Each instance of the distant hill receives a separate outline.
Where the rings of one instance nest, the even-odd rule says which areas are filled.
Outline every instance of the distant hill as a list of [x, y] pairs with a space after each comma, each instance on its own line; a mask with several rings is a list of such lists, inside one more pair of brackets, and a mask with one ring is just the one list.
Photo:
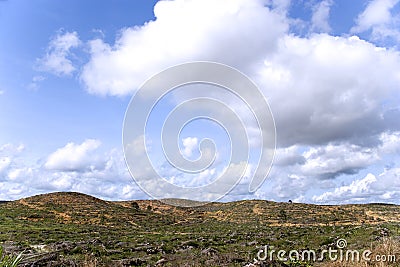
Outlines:
[[[283, 203], [260, 200], [248, 200], [223, 203], [219, 202], [211, 203], [196, 207], [176, 207], [157, 200], [121, 201], [106, 201], [85, 194], [73, 192], [62, 192], [39, 195], [5, 203], [10, 207], [17, 207], [25, 210], [26, 214], [35, 213], [38, 221], [41, 217], [69, 223], [94, 223], [100, 220], [107, 224], [126, 219], [133, 223], [142, 220], [146, 217], [153, 217], [158, 220], [172, 220], [172, 216], [176, 220], [213, 220], [239, 223], [248, 222], [256, 222], [271, 225], [279, 225], [283, 223], [287, 225], [318, 225], [373, 224], [384, 222], [400, 222], [400, 209], [397, 205], [377, 203], [346, 205], [319, 205], [295, 203]], [[190, 200], [168, 199], [168, 203], [186, 206], [192, 206], [194, 202]], [[134, 208], [133, 203], [137, 203], [140, 207], [139, 211], [131, 212]]]

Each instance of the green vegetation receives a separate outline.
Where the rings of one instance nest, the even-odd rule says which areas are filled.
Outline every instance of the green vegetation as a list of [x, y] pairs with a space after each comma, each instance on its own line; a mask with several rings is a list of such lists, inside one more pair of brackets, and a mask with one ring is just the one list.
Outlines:
[[18, 266], [18, 265], [22, 259], [22, 253], [16, 256], [8, 255], [5, 254], [3, 247], [0, 246], [0, 267], [14, 267]]
[[[0, 204], [0, 244], [13, 254], [25, 252], [21, 264], [64, 266], [76, 265], [85, 266], [251, 266], [261, 246], [267, 245], [286, 250], [323, 249], [334, 247], [338, 238], [345, 238], [350, 249], [363, 249], [377, 246], [386, 238], [398, 239], [400, 230], [400, 207], [393, 205], [360, 205], [324, 206], [289, 203], [279, 203], [257, 200], [226, 203], [213, 203], [194, 208], [183, 208], [166, 205], [158, 201], [110, 202], [77, 193], [53, 193], [2, 204]], [[268, 266], [316, 266], [323, 263], [291, 262], [276, 262]]]

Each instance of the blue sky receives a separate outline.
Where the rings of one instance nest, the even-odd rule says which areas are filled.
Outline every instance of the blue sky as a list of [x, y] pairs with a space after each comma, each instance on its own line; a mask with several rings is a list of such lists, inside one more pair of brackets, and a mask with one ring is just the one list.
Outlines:
[[[400, 203], [400, 125], [398, 121], [400, 78], [400, 5], [398, 0], [321, 0], [298, 1], [282, 0], [190, 0], [156, 1], [143, 0], [127, 1], [29, 1], [7, 0], [0, 3], [0, 199], [15, 199], [40, 193], [59, 191], [77, 191], [108, 199], [140, 199], [149, 197], [135, 184], [127, 171], [122, 150], [122, 127], [125, 111], [132, 96], [146, 79], [167, 67], [194, 60], [215, 61], [233, 66], [253, 79], [270, 103], [277, 127], [277, 147], [275, 163], [267, 180], [255, 193], [246, 192], [246, 179], [224, 199], [231, 200], [260, 198], [281, 201], [292, 200], [311, 203], [346, 203], [387, 202]], [[192, 159], [199, 156], [197, 146], [203, 137], [213, 137], [219, 148], [219, 158], [209, 170], [196, 176], [181, 175], [165, 162], [158, 137], [163, 117], [182, 100], [201, 95], [215, 94], [240, 113], [240, 103], [208, 88], [180, 89], [163, 101], [148, 125], [152, 158], [160, 172], [167, 179], [178, 184], [204, 184], [217, 177], [224, 169], [228, 147], [226, 133], [209, 122], [198, 122], [185, 128], [178, 140], [185, 156]], [[252, 157], [246, 178], [250, 178], [255, 162]], [[250, 143], [257, 149], [257, 139], [250, 134]], [[248, 130], [252, 132], [252, 122], [245, 113], [244, 120], [249, 123]]]

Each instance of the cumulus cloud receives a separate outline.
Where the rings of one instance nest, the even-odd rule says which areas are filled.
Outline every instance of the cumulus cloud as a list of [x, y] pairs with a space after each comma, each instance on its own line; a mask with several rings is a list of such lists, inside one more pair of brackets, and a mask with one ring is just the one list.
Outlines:
[[300, 152], [300, 147], [296, 146], [298, 145], [292, 145], [294, 146], [283, 148], [279, 148], [276, 150], [274, 164], [276, 166], [290, 166], [298, 164], [302, 164], [301, 165], [305, 163], [306, 159]]
[[364, 178], [352, 181], [349, 185], [345, 185], [335, 188], [333, 191], [329, 191], [313, 197], [314, 202], [333, 203], [346, 203], [369, 202], [373, 201], [382, 202], [392, 201], [400, 196], [400, 168], [396, 168], [387, 170], [377, 176], [370, 173], [364, 177]]
[[371, 37], [374, 39], [384, 39], [390, 37], [400, 40], [400, 32], [396, 29], [398, 29], [398, 19], [397, 15], [392, 14], [392, 10], [399, 2], [399, 0], [374, 0], [370, 1], [363, 12], [359, 14], [356, 20], [356, 24], [351, 30], [352, 33], [359, 33], [371, 30]]
[[7, 178], [8, 174], [9, 171], [13, 163], [18, 155], [23, 151], [24, 151], [25, 147], [23, 144], [15, 145], [11, 143], [6, 143], [8, 144], [1, 145], [0, 148], [0, 180], [3, 180]]
[[[144, 193], [134, 184], [126, 168], [124, 157], [122, 151], [116, 148], [99, 154], [99, 148], [101, 141], [89, 139], [80, 144], [70, 143], [51, 154], [43, 165], [36, 161], [30, 163], [26, 160], [30, 156], [24, 150], [22, 145], [17, 146], [10, 144], [0, 146], [0, 200], [12, 200], [32, 195], [57, 191], [76, 191], [92, 195], [106, 199], [142, 199], [146, 197]], [[18, 153], [18, 157], [22, 157], [25, 160], [18, 160], [11, 153]], [[10, 156], [3, 156], [2, 152]]]
[[[398, 182], [399, 168], [394, 162], [398, 161], [399, 145], [399, 132], [387, 133], [380, 134], [378, 145], [371, 147], [365, 147], [347, 143], [335, 143], [318, 146], [300, 146], [296, 145], [291, 147], [278, 149], [275, 162], [270, 175], [261, 189], [256, 192], [257, 197], [272, 199], [279, 201], [287, 201], [287, 199], [301, 199], [308, 202], [329, 203], [344, 203], [384, 201], [395, 201], [400, 194], [400, 188]], [[386, 168], [382, 174], [371, 174], [378, 180], [370, 185], [371, 177], [364, 179], [366, 173]], [[367, 191], [359, 189], [367, 183]], [[325, 192], [316, 196], [314, 192]], [[338, 181], [342, 181], [338, 187]]]
[[385, 132], [378, 137], [378, 145], [370, 147], [352, 144], [347, 142], [337, 143], [330, 143], [325, 145], [315, 146], [305, 146], [303, 147], [296, 145], [286, 148], [281, 148], [277, 149], [276, 158], [274, 165], [280, 168], [286, 169], [290, 168], [290, 175], [294, 175], [308, 177], [312, 177], [318, 179], [331, 179], [344, 174], [356, 174], [361, 170], [366, 168], [385, 159], [385, 157], [397, 155], [400, 150], [400, 132], [389, 133]]
[[25, 149], [25, 145], [21, 143], [22, 144], [16, 145], [15, 145], [11, 143], [8, 143], [1, 146], [0, 147], [0, 152], [1, 154], [14, 155], [21, 153]]
[[97, 150], [102, 143], [98, 140], [88, 139], [81, 144], [69, 143], [64, 147], [59, 149], [50, 155], [44, 165], [45, 168], [50, 170], [71, 171], [82, 171], [86, 169], [95, 169], [99, 167], [103, 162], [96, 157]]
[[203, 0], [199, 1], [159, 1], [154, 8], [155, 20], [139, 26], [123, 29], [114, 44], [109, 44], [99, 39], [89, 41], [91, 59], [84, 67], [80, 78], [90, 93], [102, 95], [114, 95], [118, 96], [132, 94], [145, 80], [166, 67], [183, 62], [194, 60], [207, 60], [216, 61], [245, 69], [262, 60], [259, 56], [271, 53], [275, 50], [279, 36], [286, 32], [288, 26], [283, 15], [272, 11], [260, 0], [226, 0], [220, 1]]
[[198, 139], [195, 137], [189, 137], [182, 139], [182, 143], [184, 147], [182, 152], [184, 153], [182, 154], [188, 158], [189, 158], [193, 155], [193, 151], [196, 149], [198, 149]]
[[358, 180], [353, 181], [350, 185], [338, 187], [332, 192], [326, 192], [319, 196], [313, 196], [313, 200], [317, 202], [324, 202], [329, 201], [333, 199], [341, 199], [346, 200], [363, 197], [367, 196], [371, 194], [371, 184], [375, 183], [377, 180], [375, 176], [369, 173], [365, 178]]
[[398, 106], [382, 105], [399, 88], [400, 80], [398, 73], [400, 66], [400, 57], [399, 52], [378, 47], [357, 37], [335, 37], [324, 34], [318, 34], [307, 38], [288, 36], [282, 39], [278, 52], [265, 59], [264, 66], [259, 72], [257, 80], [260, 86], [268, 97], [276, 122], [279, 145], [284, 147], [296, 144], [311, 145], [325, 144], [331, 142], [348, 140], [352, 143], [369, 146], [378, 141], [379, 133], [389, 130], [394, 131], [400, 129], [399, 122], [393, 119], [394, 115], [399, 113]]
[[380, 137], [381, 144], [379, 149], [382, 154], [398, 154], [400, 151], [400, 132], [394, 132], [390, 133], [384, 132]]
[[325, 0], [320, 2], [313, 7], [313, 12], [311, 20], [312, 25], [311, 26], [311, 30], [314, 32], [330, 32], [331, 30], [331, 26], [330, 28], [329, 21], [330, 9], [333, 4], [333, 0]]
[[273, 0], [271, 1], [266, 1], [266, 4], [270, 6], [272, 8], [279, 13], [286, 14], [291, 5], [291, 0]]
[[[76, 69], [69, 57], [71, 56], [71, 49], [78, 47], [81, 43], [79, 38], [77, 32], [67, 32], [63, 33], [59, 33], [54, 37], [53, 37], [48, 46], [45, 56], [37, 60], [39, 70], [52, 73], [59, 76], [68, 75], [72, 74]], [[37, 84], [37, 82], [33, 81], [33, 85]]]
[[300, 168], [300, 173], [310, 176], [314, 176], [322, 179], [333, 178], [342, 174], [353, 174], [377, 161], [379, 157], [376, 152], [372, 149], [349, 144], [341, 144], [339, 145], [329, 145], [321, 147], [313, 147], [304, 153], [305, 163]]
[[2, 176], [8, 168], [9, 167], [11, 163], [11, 159], [8, 157], [4, 157], [0, 158], [0, 179]]

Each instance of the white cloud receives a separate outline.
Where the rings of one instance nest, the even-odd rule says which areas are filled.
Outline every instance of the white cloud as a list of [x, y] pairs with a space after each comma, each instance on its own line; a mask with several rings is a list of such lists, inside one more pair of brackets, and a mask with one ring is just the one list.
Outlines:
[[400, 152], [400, 132], [386, 133], [386, 132], [382, 134], [381, 133], [380, 140], [382, 143], [379, 149], [382, 154], [395, 154]]
[[0, 153], [10, 155], [15, 155], [24, 151], [25, 147], [25, 145], [21, 143], [22, 144], [16, 145], [15, 145], [11, 143], [8, 143], [1, 146], [0, 147]]
[[4, 157], [0, 158], [0, 179], [2, 176], [8, 168], [9, 167], [11, 163], [11, 159], [8, 157]]
[[379, 158], [375, 150], [370, 148], [365, 148], [350, 144], [342, 144], [340, 145], [329, 145], [317, 148], [313, 147], [304, 153], [305, 163], [300, 167], [300, 171], [303, 175], [314, 176], [321, 178], [331, 178], [343, 174], [353, 174], [366, 167], [376, 162]]
[[385, 132], [378, 137], [379, 142], [375, 145], [370, 147], [352, 144], [347, 142], [337, 143], [330, 143], [325, 145], [305, 147], [295, 145], [285, 148], [279, 148], [276, 152], [276, 159], [274, 163], [274, 167], [286, 169], [290, 168], [290, 175], [295, 175], [307, 177], [313, 177], [319, 179], [329, 179], [334, 178], [343, 174], [356, 174], [361, 170], [373, 165], [385, 159], [385, 157], [392, 157], [398, 154], [400, 150], [400, 132], [389, 133]]
[[388, 24], [391, 20], [391, 15], [390, 11], [398, 2], [398, 0], [373, 0], [375, 1], [370, 1], [364, 11], [358, 16], [357, 21], [357, 25], [354, 29], [354, 31], [363, 31], [367, 30], [372, 27], [384, 24]]
[[24, 166], [19, 168], [17, 167], [15, 167], [8, 172], [8, 178], [10, 181], [19, 182], [25, 182], [25, 179], [30, 178], [34, 178], [34, 171], [33, 169], [29, 167]]
[[[52, 73], [59, 76], [72, 74], [76, 69], [73, 65], [72, 61], [68, 58], [71, 54], [71, 49], [80, 46], [81, 42], [78, 36], [77, 32], [68, 32], [64, 33], [58, 33], [50, 42], [47, 49], [45, 56], [37, 60], [39, 70]], [[35, 85], [38, 82], [33, 81]]]
[[50, 155], [44, 165], [45, 168], [50, 170], [71, 171], [82, 171], [88, 169], [95, 169], [104, 163], [96, 157], [97, 150], [101, 144], [99, 140], [88, 139], [81, 144], [69, 143], [64, 147], [59, 149]]
[[329, 21], [330, 9], [333, 4], [333, 0], [325, 0], [320, 2], [313, 7], [313, 12], [311, 20], [312, 25], [311, 26], [311, 30], [315, 32], [330, 32], [331, 30], [331, 26], [330, 28]]
[[147, 22], [144, 26], [123, 29], [114, 45], [108, 44], [99, 39], [89, 42], [91, 59], [84, 67], [81, 75], [81, 79], [90, 93], [102, 95], [114, 95], [118, 96], [132, 94], [147, 79], [164, 68], [179, 63], [192, 60], [208, 60], [221, 62], [244, 69], [263, 59], [259, 56], [271, 53], [275, 50], [278, 38], [286, 32], [288, 26], [283, 15], [273, 12], [260, 0], [224, 0], [220, 1], [206, 0], [196, 1], [159, 1], [154, 8], [156, 20]]
[[352, 33], [359, 33], [371, 30], [371, 35], [373, 39], [380, 39], [388, 37], [393, 37], [399, 41], [400, 36], [400, 32], [396, 29], [398, 29], [398, 22], [396, 16], [392, 14], [391, 10], [399, 3], [399, 0], [374, 0], [369, 2], [364, 11], [360, 13], [356, 20], [356, 24], [351, 30]]
[[4, 90], [0, 90], [0, 96], [4, 94], [6, 92]]
[[290, 8], [291, 2], [291, 0], [273, 0], [271, 1], [267, 1], [267, 2], [273, 9], [279, 13], [285, 14], [287, 13], [289, 8]]
[[[57, 191], [77, 191], [106, 199], [132, 199], [145, 198], [145, 194], [136, 186], [128, 173], [122, 151], [118, 149], [113, 149], [101, 155], [96, 147], [100, 146], [100, 141], [88, 139], [81, 144], [75, 144], [71, 143], [51, 154], [48, 159], [45, 165], [40, 165], [38, 160], [34, 160], [35, 163], [28, 163], [29, 154], [17, 154], [22, 159], [17, 161], [15, 156], [0, 156], [0, 200], [11, 200], [38, 194]], [[0, 152], [13, 153], [18, 147], [8, 144], [0, 147]], [[47, 162], [51, 165], [46, 167]], [[22, 146], [19, 146], [22, 153]], [[93, 166], [97, 164], [98, 168]]]
[[364, 202], [387, 201], [391, 202], [396, 200], [400, 195], [400, 168], [392, 168], [394, 169], [389, 169], [378, 175], [374, 175], [370, 173], [363, 178], [354, 181], [350, 184], [341, 186], [336, 188], [332, 191], [329, 191], [313, 197], [314, 202], [333, 203], [351, 203]]
[[[400, 132], [389, 133], [385, 132], [379, 136], [379, 142], [373, 147], [364, 147], [344, 142], [317, 146], [302, 146], [296, 145], [286, 148], [278, 148], [276, 158], [270, 175], [261, 189], [256, 192], [256, 197], [271, 199], [278, 201], [286, 201], [290, 199], [302, 199], [307, 202], [330, 203], [342, 203], [386, 201], [396, 201], [400, 196], [399, 169], [396, 165], [400, 149]], [[367, 180], [359, 182], [364, 178], [363, 173], [374, 171], [387, 167], [383, 174], [375, 175], [378, 181], [370, 186], [367, 191], [359, 189]], [[315, 192], [326, 192], [319, 195], [315, 196]], [[338, 187], [338, 181], [343, 181]], [[338, 197], [337, 192], [342, 192]]]
[[279, 148], [276, 150], [274, 162], [274, 166], [289, 166], [299, 164], [304, 164], [306, 159], [305, 158], [300, 152], [300, 148], [296, 145], [293, 146], [285, 148]]
[[398, 106], [390, 107], [381, 104], [394, 95], [399, 88], [400, 82], [400, 56], [398, 52], [381, 48], [355, 37], [335, 37], [324, 34], [317, 34], [307, 38], [289, 36], [285, 37], [280, 44], [278, 52], [266, 58], [263, 68], [259, 70], [259, 75], [256, 80], [269, 100], [277, 127], [278, 141], [280, 146], [290, 146], [296, 144], [315, 145], [347, 140], [351, 143], [367, 145], [379, 133], [389, 130], [395, 131], [400, 129], [399, 122], [393, 118], [399, 114]]
[[359, 198], [367, 196], [372, 193], [371, 190], [371, 184], [377, 182], [376, 177], [372, 174], [368, 174], [365, 178], [358, 180], [353, 181], [350, 185], [338, 187], [332, 192], [326, 192], [319, 196], [313, 196], [313, 200], [317, 202], [325, 202], [330, 201], [334, 199], [348, 200], [356, 198]]
[[15, 159], [23, 150], [24, 152], [25, 146], [22, 144], [16, 145], [9, 143], [5, 144], [0, 146], [0, 180], [6, 179], [8, 175], [9, 170], [10, 170]]
[[33, 77], [31, 82], [28, 86], [28, 89], [35, 91], [35, 90], [39, 89], [39, 84], [46, 79], [44, 76], [38, 75]]
[[184, 157], [185, 155], [188, 159], [189, 158], [193, 155], [193, 151], [196, 149], [198, 149], [198, 139], [195, 137], [189, 137], [182, 139], [182, 143], [184, 147], [183, 152], [182, 150]]

